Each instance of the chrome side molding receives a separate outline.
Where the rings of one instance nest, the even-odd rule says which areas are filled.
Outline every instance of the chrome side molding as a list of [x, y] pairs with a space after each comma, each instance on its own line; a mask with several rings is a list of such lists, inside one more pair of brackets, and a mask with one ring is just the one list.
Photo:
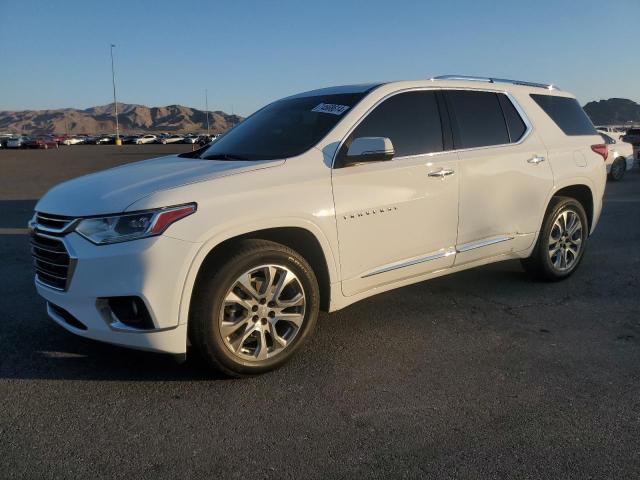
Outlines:
[[499, 236], [467, 243], [459, 246], [446, 248], [436, 253], [403, 261], [390, 264], [381, 268], [364, 274], [360, 278], [366, 278], [377, 275], [431, 261], [446, 257], [457, 253], [461, 253], [480, 248], [511, 240], [515, 238], [514, 236]]
[[367, 278], [376, 275], [399, 269], [419, 264], [453, 255], [457, 252], [454, 247], [449, 247], [451, 248], [444, 249], [436, 253], [421, 257], [419, 257], [397, 263], [391, 264], [374, 271], [365, 274], [360, 278]]
[[514, 238], [513, 236], [501, 236], [497, 237], [470, 242], [456, 247], [457, 252], [460, 253], [480, 248], [510, 240]]

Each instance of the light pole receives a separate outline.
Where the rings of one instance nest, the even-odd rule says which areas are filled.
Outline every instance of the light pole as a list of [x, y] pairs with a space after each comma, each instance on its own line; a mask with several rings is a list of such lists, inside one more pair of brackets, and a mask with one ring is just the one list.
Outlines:
[[205, 89], [205, 107], [206, 117], [207, 133], [207, 137], [211, 136], [210, 135], [209, 113], [208, 106], [208, 91], [209, 90]]
[[119, 132], [118, 114], [117, 105], [116, 91], [115, 76], [114, 62], [113, 53], [113, 48], [117, 45], [111, 44], [110, 47], [111, 59], [112, 79], [113, 89], [114, 107], [114, 111], [116, 126], [116, 134], [115, 145], [121, 145], [122, 143], [120, 139]]

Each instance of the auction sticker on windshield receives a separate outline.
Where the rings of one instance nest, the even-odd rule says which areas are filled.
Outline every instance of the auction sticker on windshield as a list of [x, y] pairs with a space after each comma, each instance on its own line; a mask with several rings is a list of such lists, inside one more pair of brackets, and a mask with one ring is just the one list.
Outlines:
[[313, 112], [328, 113], [336, 115], [340, 115], [350, 108], [349, 106], [336, 104], [329, 104], [321, 103], [312, 109]]

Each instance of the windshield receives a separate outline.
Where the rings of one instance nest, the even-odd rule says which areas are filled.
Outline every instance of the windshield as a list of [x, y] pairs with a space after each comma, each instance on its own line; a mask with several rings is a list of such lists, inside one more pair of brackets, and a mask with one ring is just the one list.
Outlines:
[[218, 139], [208, 148], [198, 155], [201, 159], [237, 160], [263, 160], [287, 158], [301, 154], [317, 144], [367, 92], [298, 97], [277, 101], [261, 109]]

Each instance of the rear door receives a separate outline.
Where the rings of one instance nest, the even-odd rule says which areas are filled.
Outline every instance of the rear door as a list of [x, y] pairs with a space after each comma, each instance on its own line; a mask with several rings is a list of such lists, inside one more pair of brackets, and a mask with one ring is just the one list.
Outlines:
[[526, 116], [511, 96], [506, 93], [474, 90], [451, 90], [446, 92], [447, 102], [451, 116], [455, 147], [458, 151], [460, 179], [460, 202], [456, 265], [526, 249], [533, 240], [541, 222], [540, 213], [553, 187], [553, 174], [548, 161], [546, 148], [534, 131]]

